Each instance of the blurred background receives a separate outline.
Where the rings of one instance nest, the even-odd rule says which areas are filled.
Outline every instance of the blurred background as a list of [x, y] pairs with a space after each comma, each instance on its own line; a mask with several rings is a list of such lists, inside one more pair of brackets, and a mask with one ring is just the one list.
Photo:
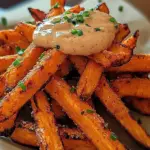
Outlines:
[[[133, 5], [138, 9], [150, 20], [150, 6], [149, 8], [150, 4], [150, 0], [124, 0], [127, 1]], [[14, 6], [16, 6], [24, 2], [28, 2], [33, 0], [0, 0], [0, 8], [4, 8], [6, 9], [10, 8]], [[83, 1], [81, 0], [67, 0], [68, 5], [73, 5], [75, 3]], [[92, 3], [92, 0], [88, 0], [91, 1]], [[112, 1], [114, 0], [109, 0]], [[41, 0], [43, 1], [45, 0]], [[1, 10], [0, 12], [1, 14]]]

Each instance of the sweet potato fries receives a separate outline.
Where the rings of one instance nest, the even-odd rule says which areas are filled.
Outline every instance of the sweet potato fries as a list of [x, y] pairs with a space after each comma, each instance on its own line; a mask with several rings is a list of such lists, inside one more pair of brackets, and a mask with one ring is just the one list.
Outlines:
[[[128, 132], [135, 140], [147, 148], [150, 148], [150, 138], [146, 132], [130, 114], [130, 109], [134, 109], [143, 114], [150, 115], [150, 82], [144, 73], [150, 72], [150, 55], [134, 55], [133, 52], [136, 46], [139, 35], [139, 30], [127, 38], [126, 37], [130, 34], [130, 30], [127, 24], [114, 24], [117, 29], [116, 35], [110, 47], [90, 56], [85, 56], [67, 55], [61, 52], [61, 48], [54, 47], [48, 48], [38, 47], [33, 44], [33, 33], [37, 26], [45, 19], [62, 14], [66, 15], [71, 13], [75, 16], [86, 8], [76, 5], [65, 12], [65, 0], [51, 0], [51, 7], [48, 13], [35, 8], [28, 9], [34, 20], [34, 25], [22, 22], [18, 23], [14, 29], [4, 30], [0, 31], [0, 118], [0, 135], [4, 136], [8, 136], [14, 141], [24, 145], [38, 147], [42, 150], [113, 150], [126, 150], [126, 146], [119, 141], [119, 137], [110, 129], [107, 128], [104, 119], [96, 112], [93, 101], [94, 101], [93, 95], [97, 96], [101, 102], [114, 117]], [[109, 10], [106, 4], [102, 2], [96, 9], [104, 13], [109, 14]], [[26, 115], [25, 108], [29, 108], [28, 112], [31, 120], [27, 122], [23, 115], [21, 116], [22, 110]], [[126, 100], [127, 106], [123, 103], [122, 98]], [[138, 73], [142, 74], [140, 77]]]

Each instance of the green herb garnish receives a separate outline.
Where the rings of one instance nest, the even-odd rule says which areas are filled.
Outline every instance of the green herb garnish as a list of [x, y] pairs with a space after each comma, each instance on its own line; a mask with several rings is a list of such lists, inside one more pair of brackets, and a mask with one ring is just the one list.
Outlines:
[[77, 34], [77, 29], [72, 29], [71, 32], [73, 35]]
[[26, 49], [21, 49], [21, 48], [17, 46], [16, 49], [17, 54], [19, 55], [23, 55], [23, 54], [25, 50]]
[[82, 15], [85, 17], [89, 17], [90, 14], [89, 11], [84, 11]]
[[61, 21], [61, 19], [59, 18], [57, 18], [53, 20], [52, 23], [55, 24], [62, 22]]
[[119, 6], [118, 10], [121, 12], [123, 12], [124, 8], [123, 6]]
[[89, 24], [85, 24], [86, 26], [91, 27]]
[[99, 3], [103, 2], [101, 1], [103, 0], [98, 0]]
[[26, 87], [24, 83], [22, 81], [18, 83], [18, 86], [24, 91], [26, 91]]
[[87, 109], [86, 112], [90, 114], [94, 113], [96, 111], [89, 109]]
[[71, 14], [71, 12], [69, 11], [65, 11], [64, 14]]
[[94, 28], [94, 30], [97, 32], [102, 30], [99, 28]]
[[77, 14], [76, 19], [78, 23], [83, 23], [84, 21], [84, 19], [82, 15], [78, 15]]
[[21, 63], [19, 59], [17, 59], [13, 62], [13, 66], [16, 67], [20, 66]]
[[41, 60], [45, 55], [46, 54], [42, 53], [39, 58]]
[[1, 20], [1, 24], [6, 27], [8, 24], [7, 19], [4, 17], [2, 17]]
[[77, 35], [80, 36], [84, 35], [83, 34], [83, 31], [78, 29], [77, 31]]
[[114, 141], [116, 141], [118, 137], [117, 136], [113, 131], [110, 136], [110, 138]]
[[74, 86], [73, 85], [70, 89], [70, 92], [73, 93], [76, 91], [76, 87]]
[[108, 20], [113, 23], [117, 23], [116, 19], [113, 17]]
[[75, 35], [82, 36], [83, 35], [83, 31], [79, 29], [72, 29], [71, 32], [74, 36]]
[[57, 2], [53, 7], [54, 8], [59, 8], [60, 6], [61, 5]]

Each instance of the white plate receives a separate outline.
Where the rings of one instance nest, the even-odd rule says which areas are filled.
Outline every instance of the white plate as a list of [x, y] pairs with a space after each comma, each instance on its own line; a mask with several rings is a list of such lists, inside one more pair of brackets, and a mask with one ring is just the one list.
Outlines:
[[[115, 17], [119, 22], [124, 23], [128, 23], [131, 29], [132, 33], [136, 31], [137, 29], [140, 30], [140, 39], [139, 39], [137, 48], [134, 53], [150, 53], [150, 24], [146, 18], [137, 10], [126, 2], [122, 0], [105, 0], [110, 9], [111, 15]], [[9, 10], [2, 14], [1, 12], [0, 17], [5, 16], [8, 20], [10, 25], [11, 24], [15, 24], [15, 22], [22, 21], [24, 20], [27, 21], [31, 19], [29, 14], [27, 10], [28, 7], [38, 8], [42, 10], [48, 11], [49, 9], [49, 0], [35, 0], [33, 1], [19, 6], [21, 7]], [[130, 145], [130, 147], [134, 150], [142, 150], [131, 138], [124, 130], [121, 130], [116, 122], [112, 117], [108, 116], [102, 110], [101, 112], [104, 117], [105, 117], [106, 121], [110, 122], [110, 125], [113, 130], [117, 133], [121, 140]], [[28, 148], [26, 147], [19, 146], [5, 139], [1, 139], [0, 142], [0, 150], [28, 150]], [[81, 5], [88, 9], [94, 7], [98, 4], [97, 0], [85, 0]], [[149, 128], [150, 123], [150, 119], [149, 117], [141, 116], [144, 128], [150, 133], [150, 126]], [[119, 13], [118, 8], [121, 5], [125, 6], [124, 7], [124, 11]], [[136, 114], [137, 118], [140, 116]]]

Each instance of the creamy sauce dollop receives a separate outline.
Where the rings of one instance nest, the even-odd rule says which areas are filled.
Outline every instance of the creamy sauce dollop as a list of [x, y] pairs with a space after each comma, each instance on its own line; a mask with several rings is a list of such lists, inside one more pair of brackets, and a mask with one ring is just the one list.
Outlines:
[[[100, 52], [101, 51], [107, 49], [112, 43], [115, 37], [117, 30], [115, 27], [114, 23], [110, 21], [111, 16], [105, 13], [101, 12], [97, 10], [93, 10], [95, 11], [91, 11], [89, 17], [85, 17], [84, 23], [76, 24], [78, 25], [73, 25], [73, 24], [63, 20], [62, 18], [64, 17], [63, 15], [54, 17], [44, 20], [41, 24], [37, 26], [36, 30], [34, 31], [33, 40], [34, 44], [45, 48], [53, 48], [57, 46], [59, 46], [61, 51], [66, 54], [75, 55], [83, 55], [85, 56]], [[75, 34], [72, 34], [71, 31], [73, 29], [82, 30], [83, 34], [82, 36], [79, 36]], [[57, 23], [55, 22], [59, 20], [61, 19], [61, 22]], [[70, 17], [71, 13], [67, 16]]]

